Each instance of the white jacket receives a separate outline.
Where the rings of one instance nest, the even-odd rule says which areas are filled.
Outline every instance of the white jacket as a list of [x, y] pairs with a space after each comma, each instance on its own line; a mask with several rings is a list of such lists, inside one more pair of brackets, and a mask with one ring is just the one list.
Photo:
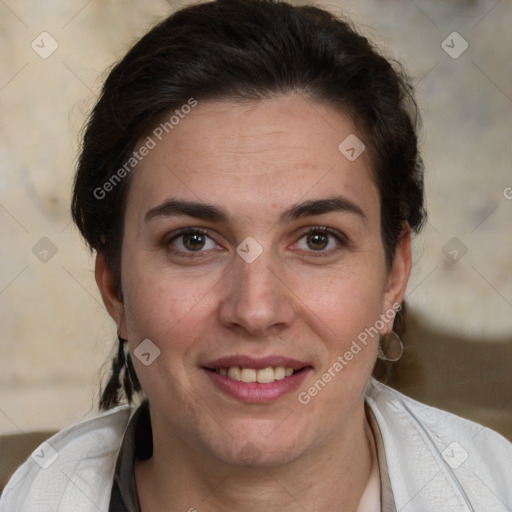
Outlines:
[[[374, 415], [381, 433], [390, 480], [397, 512], [510, 512], [512, 508], [512, 444], [495, 432], [449, 413], [419, 403], [371, 378], [366, 395], [366, 400]], [[134, 410], [127, 406], [122, 406], [94, 418], [87, 420], [58, 433], [34, 451], [30, 458], [18, 469], [9, 482], [0, 499], [0, 512], [108, 512], [109, 502], [115, 464], [125, 428]]]

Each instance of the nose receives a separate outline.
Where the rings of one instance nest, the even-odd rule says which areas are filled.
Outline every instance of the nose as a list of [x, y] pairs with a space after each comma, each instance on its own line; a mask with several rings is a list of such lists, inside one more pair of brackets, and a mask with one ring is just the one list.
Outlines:
[[283, 272], [278, 272], [270, 257], [266, 257], [265, 252], [255, 261], [248, 263], [239, 256], [235, 256], [231, 267], [226, 276], [225, 295], [220, 304], [219, 311], [220, 322], [226, 327], [242, 330], [255, 337], [262, 337], [273, 331], [279, 330], [291, 325], [295, 314], [293, 303], [293, 293], [286, 285]]

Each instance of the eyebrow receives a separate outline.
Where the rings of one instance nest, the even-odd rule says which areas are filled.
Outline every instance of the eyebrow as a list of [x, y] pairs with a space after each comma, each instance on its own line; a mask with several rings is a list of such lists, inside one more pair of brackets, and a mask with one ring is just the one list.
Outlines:
[[[189, 201], [173, 199], [170, 199], [157, 206], [149, 210], [144, 217], [144, 221], [149, 221], [155, 218], [161, 217], [186, 216], [219, 223], [228, 223], [232, 218], [230, 214], [225, 210], [217, 206], [200, 202]], [[280, 224], [307, 217], [335, 212], [344, 212], [357, 215], [362, 221], [366, 222], [367, 218], [361, 207], [354, 202], [342, 196], [338, 196], [329, 198], [305, 201], [292, 206], [280, 215]]]

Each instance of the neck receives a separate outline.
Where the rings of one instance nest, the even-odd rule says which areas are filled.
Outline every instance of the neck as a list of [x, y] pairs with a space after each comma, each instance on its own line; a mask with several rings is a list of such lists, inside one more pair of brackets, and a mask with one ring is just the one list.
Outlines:
[[328, 443], [319, 449], [309, 451], [298, 459], [280, 466], [264, 467], [233, 466], [193, 450], [176, 440], [153, 426], [154, 449], [153, 457], [145, 461], [138, 461], [135, 470], [137, 486], [142, 512], [154, 510], [177, 512], [232, 512], [243, 510], [250, 512], [266, 512], [271, 507], [282, 512], [305, 510], [312, 512], [356, 511], [371, 471], [372, 457], [368, 439], [369, 426], [362, 407], [360, 416]]

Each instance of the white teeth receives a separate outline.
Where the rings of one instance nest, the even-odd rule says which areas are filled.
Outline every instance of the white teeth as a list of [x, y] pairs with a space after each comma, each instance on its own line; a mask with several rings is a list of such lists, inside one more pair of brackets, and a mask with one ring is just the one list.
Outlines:
[[294, 371], [292, 368], [286, 368], [282, 366], [262, 368], [264, 369], [242, 368], [233, 366], [228, 368], [222, 368], [216, 369], [216, 372], [223, 376], [226, 376], [231, 379], [248, 383], [270, 383], [292, 375]]
[[257, 377], [256, 375], [257, 382], [262, 383], [266, 383], [273, 382], [275, 379], [275, 371], [273, 368], [269, 367], [270, 368], [259, 369], [257, 372]]
[[241, 372], [240, 368], [236, 367], [231, 367], [228, 369], [227, 376], [230, 378], [234, 380], [240, 381], [241, 379]]
[[281, 380], [285, 378], [286, 372], [285, 368], [283, 367], [276, 367], [274, 370], [274, 379], [277, 380]]
[[240, 381], [248, 383], [252, 382], [256, 382], [257, 378], [257, 371], [253, 369], [247, 368], [243, 368], [241, 371], [241, 376]]

